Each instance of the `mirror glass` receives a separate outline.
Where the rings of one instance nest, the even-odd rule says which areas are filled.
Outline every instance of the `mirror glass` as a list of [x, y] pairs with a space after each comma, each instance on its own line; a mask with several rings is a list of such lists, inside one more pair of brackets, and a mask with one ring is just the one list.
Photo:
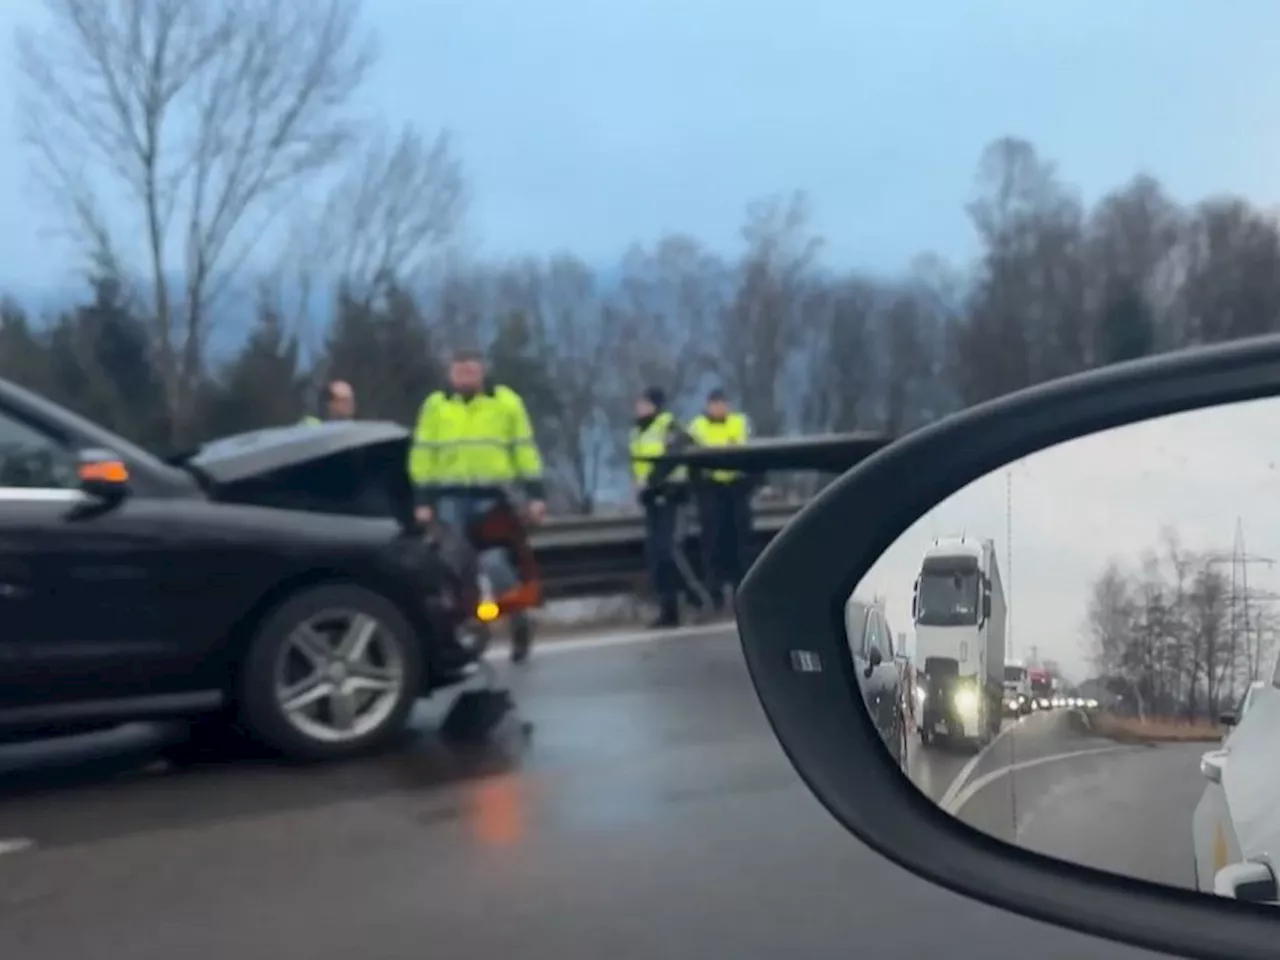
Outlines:
[[862, 580], [846, 604], [846, 625], [864, 701], [894, 757], [918, 789], [952, 816], [996, 838], [1045, 855], [1148, 881], [1250, 900], [1280, 901], [1268, 857], [1280, 853], [1280, 691], [1276, 679], [1280, 537], [1280, 401], [1270, 400], [1193, 411], [1099, 433], [1047, 449], [983, 477], [939, 504], [902, 535]]

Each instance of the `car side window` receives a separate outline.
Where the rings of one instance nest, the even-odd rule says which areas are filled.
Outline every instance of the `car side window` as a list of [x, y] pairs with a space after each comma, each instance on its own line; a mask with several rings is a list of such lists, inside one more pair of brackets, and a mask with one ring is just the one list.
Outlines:
[[846, 609], [846, 628], [848, 632], [848, 642], [851, 653], [856, 656], [864, 655], [865, 636], [868, 628], [869, 611], [865, 606], [856, 601], [850, 601]]
[[882, 652], [886, 660], [892, 660], [895, 655], [894, 640], [892, 630], [886, 618], [881, 614], [880, 619], [881, 631], [883, 638]]
[[869, 613], [862, 652], [864, 655], [868, 655], [873, 646], [880, 649], [882, 655], [886, 652], [883, 640], [883, 631], [878, 613], [873, 610]]
[[74, 460], [72, 453], [52, 438], [0, 410], [0, 488], [57, 489], [74, 489], [78, 483]]

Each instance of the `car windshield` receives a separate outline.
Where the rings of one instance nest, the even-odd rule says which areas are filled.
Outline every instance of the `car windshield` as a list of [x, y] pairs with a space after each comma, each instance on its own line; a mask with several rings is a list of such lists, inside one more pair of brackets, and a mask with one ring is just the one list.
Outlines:
[[919, 581], [916, 623], [927, 626], [964, 626], [977, 624], [979, 617], [979, 579], [976, 559], [969, 557], [930, 558], [926, 561]]

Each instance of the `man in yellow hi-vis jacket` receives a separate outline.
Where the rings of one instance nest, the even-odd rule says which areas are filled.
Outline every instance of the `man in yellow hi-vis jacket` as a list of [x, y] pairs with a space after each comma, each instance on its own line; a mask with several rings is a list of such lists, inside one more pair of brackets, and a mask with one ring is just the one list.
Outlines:
[[[714, 608], [718, 611], [724, 608], [726, 590], [736, 590], [745, 574], [748, 563], [752, 525], [750, 504], [753, 481], [738, 471], [713, 470], [705, 472], [696, 486], [704, 578]], [[689, 433], [699, 446], [715, 447], [745, 444], [750, 436], [749, 424], [745, 415], [731, 411], [723, 391], [715, 388], [708, 396], [704, 412], [690, 423]]]
[[[415, 518], [424, 524], [436, 521], [461, 533], [473, 519], [482, 516], [514, 486], [523, 491], [530, 520], [538, 523], [545, 515], [545, 493], [542, 462], [525, 404], [516, 392], [505, 386], [487, 384], [483, 359], [477, 352], [464, 351], [454, 354], [448, 370], [449, 388], [429, 394], [421, 407], [409, 453], [408, 472], [415, 491]], [[519, 584], [518, 574], [503, 552], [489, 550], [481, 559], [499, 594]], [[512, 616], [512, 659], [518, 662], [527, 658], [532, 637], [531, 621], [525, 612]]]

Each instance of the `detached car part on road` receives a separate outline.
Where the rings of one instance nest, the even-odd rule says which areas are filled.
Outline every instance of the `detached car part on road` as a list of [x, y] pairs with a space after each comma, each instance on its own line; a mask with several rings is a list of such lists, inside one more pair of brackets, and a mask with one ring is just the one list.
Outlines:
[[414, 525], [405, 461], [409, 433], [394, 423], [352, 422], [270, 429], [221, 440], [168, 464], [79, 416], [0, 380], [0, 733], [6, 737], [60, 734], [140, 719], [204, 716], [235, 724], [275, 751], [300, 759], [336, 758], [373, 748], [400, 732], [416, 699], [465, 680], [486, 648], [489, 628], [474, 618], [478, 598], [465, 544], [428, 541]]

